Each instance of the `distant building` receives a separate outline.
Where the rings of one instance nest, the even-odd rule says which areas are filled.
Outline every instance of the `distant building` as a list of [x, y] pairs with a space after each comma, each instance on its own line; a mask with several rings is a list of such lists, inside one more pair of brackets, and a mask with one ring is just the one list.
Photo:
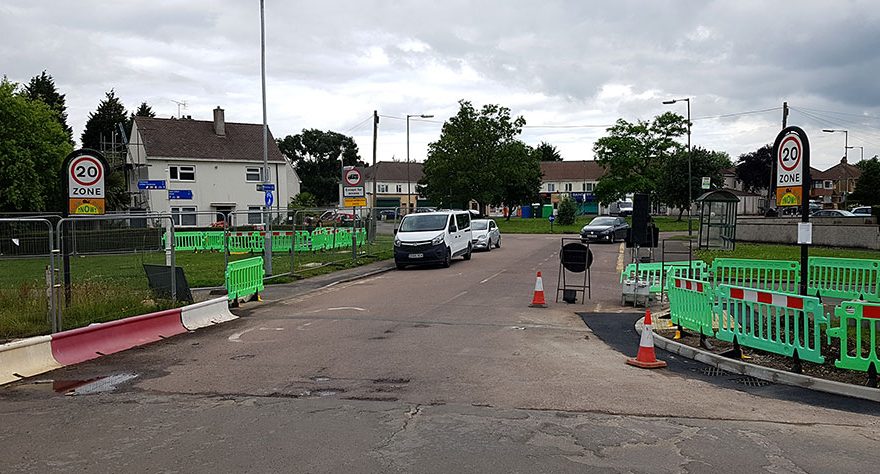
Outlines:
[[847, 205], [847, 196], [853, 192], [860, 176], [861, 172], [857, 166], [849, 164], [844, 156], [838, 164], [823, 171], [819, 171], [811, 168], [811, 176], [812, 184], [810, 192], [810, 198], [819, 201], [824, 208], [846, 209]]
[[373, 180], [376, 179], [375, 208], [405, 208], [425, 207], [430, 205], [424, 196], [418, 196], [416, 189], [416, 183], [423, 177], [423, 164], [415, 162], [380, 161], [374, 166], [362, 168], [368, 205], [372, 206], [373, 200]]
[[571, 197], [578, 204], [580, 214], [599, 214], [602, 209], [595, 195], [595, 189], [599, 180], [604, 174], [604, 168], [596, 161], [588, 160], [580, 161], [542, 162], [540, 164], [543, 176], [540, 191], [541, 197], [544, 202], [552, 204], [555, 209], [560, 201], [567, 197]]
[[[265, 194], [256, 190], [256, 185], [263, 182], [262, 172], [263, 158], [263, 124], [227, 123], [224, 117], [224, 110], [218, 107], [214, 111], [214, 120], [170, 119], [135, 117], [129, 139], [128, 162], [132, 169], [129, 179], [133, 209], [173, 214], [176, 226], [206, 226], [225, 219], [230, 213], [236, 212], [236, 224], [261, 224], [264, 216], [259, 213], [265, 206]], [[301, 191], [299, 179], [292, 165], [283, 157], [270, 131], [268, 139], [269, 182], [275, 185], [274, 201], [270, 209], [280, 211], [285, 210], [290, 199]], [[164, 180], [168, 186], [166, 190], [137, 190], [140, 180]], [[181, 191], [184, 199], [170, 199], [168, 190]]]

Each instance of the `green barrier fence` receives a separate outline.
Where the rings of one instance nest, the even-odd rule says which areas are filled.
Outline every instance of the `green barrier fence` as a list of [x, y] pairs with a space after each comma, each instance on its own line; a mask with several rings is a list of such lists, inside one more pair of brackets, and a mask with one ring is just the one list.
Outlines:
[[[646, 281], [650, 282], [650, 292], [659, 294], [663, 286], [663, 280], [661, 277], [662, 270], [668, 272], [674, 268], [687, 270], [688, 266], [688, 261], [675, 261], [673, 262], [665, 262], [642, 263], [638, 264], [638, 279], [641, 281]], [[636, 264], [633, 263], [626, 266], [620, 277], [620, 284], [626, 279], [631, 279], [637, 273]], [[705, 274], [707, 267], [706, 263], [701, 260], [694, 260], [691, 266], [697, 275]]]
[[792, 293], [798, 292], [800, 279], [800, 266], [799, 262], [776, 260], [755, 260], [719, 258], [714, 260], [710, 268], [713, 278], [713, 286], [717, 288], [721, 284], [773, 291], [778, 291]]
[[228, 299], [231, 301], [241, 298], [246, 298], [252, 295], [257, 294], [264, 289], [263, 279], [264, 275], [263, 261], [263, 257], [253, 257], [228, 263], [225, 274], [225, 284], [228, 294]]
[[224, 240], [224, 232], [220, 231], [208, 231], [204, 233], [205, 237], [204, 242], [204, 249], [214, 251], [223, 251], [225, 247]]
[[824, 257], [810, 257], [808, 272], [808, 294], [847, 299], [860, 299], [872, 302], [880, 302], [880, 260], [838, 258]]
[[292, 248], [293, 244], [293, 236], [291, 232], [273, 232], [272, 239], [272, 246], [273, 252], [290, 252]]
[[708, 281], [673, 276], [669, 276], [667, 283], [667, 293], [670, 306], [670, 317], [673, 324], [679, 325], [683, 328], [698, 332], [703, 335], [708, 336], [714, 335], [714, 295], [711, 285]]
[[868, 371], [870, 366], [874, 364], [875, 370], [880, 370], [880, 360], [878, 360], [878, 333], [880, 333], [880, 304], [876, 304], [854, 301], [845, 301], [835, 308], [835, 316], [839, 318], [839, 326], [827, 330], [828, 342], [833, 336], [840, 339], [840, 354], [834, 365], [839, 368], [862, 371]]
[[297, 252], [308, 252], [311, 248], [311, 240], [310, 233], [306, 231], [295, 231], [295, 245], [294, 250]]
[[[295, 252], [302, 252], [351, 248], [353, 234], [358, 246], [365, 245], [367, 241], [366, 229], [338, 228], [316, 228], [311, 233], [307, 231], [273, 231], [272, 246], [274, 252], [290, 252], [292, 247]], [[202, 250], [223, 251], [226, 245], [223, 231], [205, 231], [201, 232], [175, 232], [175, 249], [183, 251], [197, 251]], [[228, 232], [228, 243], [229, 251], [235, 253], [254, 253], [263, 251], [265, 236], [259, 231]], [[164, 246], [165, 238], [163, 234], [162, 241]]]
[[818, 298], [773, 291], [765, 291], [722, 284], [715, 288], [715, 306], [714, 311], [718, 318], [717, 339], [733, 343], [735, 337], [741, 345], [782, 355], [792, 357], [796, 349], [800, 359], [818, 363], [824, 363], [820, 343], [821, 325], [827, 325], [828, 321], [822, 311], [823, 306]]

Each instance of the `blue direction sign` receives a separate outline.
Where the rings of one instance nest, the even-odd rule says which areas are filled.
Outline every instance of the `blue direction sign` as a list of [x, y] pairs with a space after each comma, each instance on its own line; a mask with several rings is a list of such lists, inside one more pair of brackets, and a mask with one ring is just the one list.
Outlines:
[[555, 221], [555, 217], [554, 215], [550, 215], [548, 218], [551, 223]]
[[143, 190], [162, 190], [166, 189], [166, 180], [138, 180], [138, 189]]
[[193, 198], [193, 194], [192, 190], [168, 190], [168, 196], [169, 200], [173, 200], [177, 199], [182, 200], [190, 200]]
[[267, 190], [266, 192], [265, 190], [265, 203], [266, 207], [270, 207], [272, 206], [274, 202], [274, 198], [273, 193], [271, 190]]
[[264, 184], [257, 184], [256, 187], [257, 191], [275, 191], [275, 184], [271, 183], [266, 183]]

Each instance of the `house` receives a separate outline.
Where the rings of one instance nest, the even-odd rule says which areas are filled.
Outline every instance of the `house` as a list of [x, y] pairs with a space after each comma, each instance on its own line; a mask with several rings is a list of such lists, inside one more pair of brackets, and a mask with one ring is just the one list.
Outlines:
[[861, 172], [857, 166], [849, 164], [844, 156], [839, 163], [823, 171], [819, 171], [811, 168], [811, 177], [812, 183], [810, 191], [810, 198], [818, 201], [826, 208], [845, 209], [847, 196], [853, 192], [860, 176]]
[[[263, 183], [263, 124], [234, 123], [225, 121], [224, 110], [218, 107], [214, 111], [213, 121], [140, 117], [134, 117], [128, 148], [128, 161], [132, 171], [129, 176], [129, 188], [132, 192], [132, 208], [159, 213], [171, 213], [177, 226], [207, 226], [219, 221], [224, 221], [231, 212], [236, 215], [233, 221], [238, 224], [262, 224], [266, 198], [266, 194], [257, 190], [257, 184]], [[299, 179], [294, 169], [281, 153], [270, 131], [268, 141], [269, 182], [275, 185], [271, 210], [286, 211], [288, 201], [300, 191]], [[138, 182], [147, 180], [166, 181], [167, 190], [139, 189]]]
[[[380, 161], [373, 166], [362, 168], [365, 190], [368, 204], [372, 205], [374, 196], [376, 208], [424, 207], [428, 205], [428, 201], [423, 197], [417, 195], [416, 184], [423, 176], [423, 164], [414, 162]], [[376, 183], [375, 197], [373, 191], [373, 184], [374, 178]]]
[[723, 183], [720, 189], [730, 192], [739, 198], [737, 206], [737, 215], [759, 215], [764, 213], [767, 208], [768, 198], [768, 190], [764, 188], [757, 189], [755, 192], [745, 190], [745, 187], [742, 182], [737, 176], [735, 166], [721, 170]]
[[578, 203], [580, 213], [595, 214], [600, 212], [600, 204], [596, 198], [594, 192], [599, 179], [604, 175], [604, 170], [596, 161], [585, 160], [579, 161], [541, 162], [542, 180], [540, 194], [543, 201], [552, 204], [555, 209], [560, 201], [569, 196]]

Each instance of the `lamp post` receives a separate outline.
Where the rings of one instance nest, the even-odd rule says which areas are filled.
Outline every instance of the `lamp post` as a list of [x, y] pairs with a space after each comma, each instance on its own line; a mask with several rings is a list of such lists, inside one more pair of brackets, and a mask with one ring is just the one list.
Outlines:
[[411, 189], [410, 166], [410, 136], [409, 132], [410, 128], [409, 123], [411, 117], [428, 118], [433, 118], [433, 115], [423, 114], [406, 114], [406, 152], [407, 164], [406, 168], [407, 176], [407, 215], [410, 211], [411, 207]]
[[850, 149], [859, 148], [860, 150], [860, 160], [858, 161], [862, 161], [864, 158], [864, 147], [862, 146], [850, 146], [846, 148]]
[[[830, 133], [843, 132], [845, 135], [845, 150], [844, 161], [848, 162], [848, 151], [850, 147], [848, 145], [848, 130], [842, 129], [823, 129], [822, 131], [826, 133]], [[847, 192], [849, 187], [848, 178], [848, 174], [845, 167], [843, 167], [845, 175], [843, 194], [842, 205], [845, 210], [846, 204]]]
[[664, 101], [662, 103], [666, 105], [670, 105], [684, 100], [687, 104], [687, 130], [688, 140], [687, 144], [688, 160], [688, 178], [687, 182], [688, 190], [688, 207], [687, 211], [688, 219], [688, 236], [692, 238], [692, 222], [691, 218], [692, 198], [692, 164], [691, 141], [691, 128], [690, 105], [690, 98], [683, 98]]

